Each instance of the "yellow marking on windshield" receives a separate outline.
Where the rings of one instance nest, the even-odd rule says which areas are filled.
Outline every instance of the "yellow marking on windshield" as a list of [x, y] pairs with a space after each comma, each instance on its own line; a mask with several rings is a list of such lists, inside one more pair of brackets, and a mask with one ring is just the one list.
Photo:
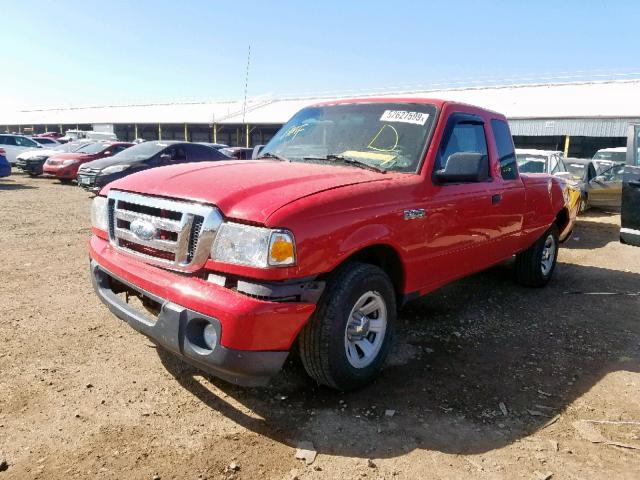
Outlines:
[[296, 139], [297, 135], [301, 133], [305, 130], [308, 125], [309, 124], [301, 124], [303, 125], [294, 126], [290, 127], [284, 134], [283, 137], [291, 137], [291, 140]]
[[374, 160], [382, 163], [386, 163], [390, 162], [394, 160], [396, 156], [395, 154], [390, 154], [378, 153], [362, 151], [344, 151], [341, 155], [345, 157], [352, 158], [361, 158]]
[[[391, 125], [384, 124], [370, 142], [367, 147], [373, 150], [384, 152], [390, 152], [395, 150], [398, 145], [399, 141], [399, 135], [397, 129]], [[386, 128], [390, 128], [395, 136], [395, 141], [394, 145], [390, 148], [382, 148], [374, 146], [376, 141]]]

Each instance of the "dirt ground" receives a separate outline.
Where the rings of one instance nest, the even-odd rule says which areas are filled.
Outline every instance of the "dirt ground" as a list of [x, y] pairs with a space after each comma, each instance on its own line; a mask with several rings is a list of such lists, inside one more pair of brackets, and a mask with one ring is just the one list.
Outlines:
[[[341, 394], [313, 385], [295, 360], [265, 389], [243, 389], [206, 376], [162, 351], [108, 312], [94, 295], [88, 278], [89, 195], [75, 186], [18, 175], [0, 181], [0, 457], [0, 480], [37, 478], [216, 479], [425, 478], [640, 479], [640, 249], [618, 243], [619, 216], [593, 212], [579, 219], [573, 239], [562, 249], [555, 278], [546, 289], [527, 289], [512, 283], [512, 265], [505, 264], [446, 287], [402, 309], [393, 356], [379, 380], [361, 391]], [[294, 458], [298, 441], [311, 441], [319, 454], [311, 466]]]

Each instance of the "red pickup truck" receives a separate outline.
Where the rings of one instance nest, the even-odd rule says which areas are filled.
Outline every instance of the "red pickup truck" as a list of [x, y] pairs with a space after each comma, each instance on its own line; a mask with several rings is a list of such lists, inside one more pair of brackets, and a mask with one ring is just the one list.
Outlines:
[[[573, 226], [560, 179], [544, 174], [519, 175], [509, 127], [503, 115], [472, 106], [440, 100], [409, 98], [365, 98], [321, 104], [300, 110], [264, 148], [258, 160], [213, 162], [163, 167], [132, 175], [107, 185], [92, 202], [91, 275], [96, 293], [115, 314], [160, 345], [207, 372], [237, 384], [261, 385], [278, 372], [296, 342], [305, 369], [318, 383], [342, 390], [360, 387], [378, 375], [388, 353], [399, 306], [445, 284], [515, 256], [516, 277], [523, 285], [544, 286], [553, 274], [560, 242], [567, 238]], [[134, 296], [142, 301], [136, 306], [126, 302]]]

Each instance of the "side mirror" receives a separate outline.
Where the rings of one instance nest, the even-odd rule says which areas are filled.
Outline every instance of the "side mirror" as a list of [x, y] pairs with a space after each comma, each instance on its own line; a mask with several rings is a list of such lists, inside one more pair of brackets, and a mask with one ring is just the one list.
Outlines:
[[251, 158], [254, 159], [258, 158], [260, 155], [265, 146], [266, 145], [258, 145], [254, 147]]
[[438, 182], [443, 183], [483, 182], [489, 178], [489, 167], [488, 156], [482, 153], [468, 152], [458, 152], [451, 155], [447, 160], [444, 169], [436, 171], [435, 176]]
[[102, 154], [105, 156], [109, 156], [111, 155], [111, 151], [106, 151]]
[[168, 163], [172, 160], [172, 156], [170, 154], [164, 153], [165, 154], [161, 154], [159, 158], [159, 163], [163, 164], [164, 163]]

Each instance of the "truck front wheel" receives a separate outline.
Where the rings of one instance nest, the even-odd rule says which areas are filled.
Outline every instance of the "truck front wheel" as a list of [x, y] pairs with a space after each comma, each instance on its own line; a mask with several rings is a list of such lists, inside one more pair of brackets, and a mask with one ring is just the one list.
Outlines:
[[300, 353], [303, 364], [309, 375], [319, 383], [340, 390], [350, 390], [363, 386], [377, 376], [383, 365], [391, 346], [392, 328], [397, 314], [394, 288], [387, 274], [379, 268], [369, 264], [353, 263], [340, 268], [329, 282], [315, 312], [301, 333], [299, 339]]
[[554, 223], [530, 248], [516, 255], [516, 263], [515, 268], [517, 281], [522, 284], [535, 287], [541, 287], [547, 284], [552, 276], [556, 265], [559, 243], [559, 228]]

